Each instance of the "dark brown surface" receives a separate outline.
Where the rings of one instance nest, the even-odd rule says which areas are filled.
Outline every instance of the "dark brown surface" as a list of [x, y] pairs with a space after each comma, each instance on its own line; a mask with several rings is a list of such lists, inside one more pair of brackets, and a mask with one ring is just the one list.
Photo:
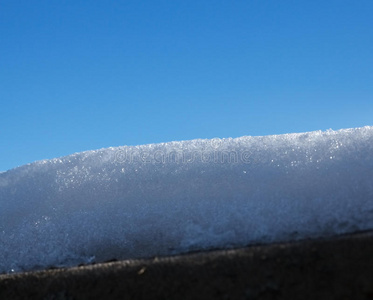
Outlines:
[[163, 299], [367, 299], [373, 299], [373, 233], [369, 232], [329, 239], [262, 246], [256, 246], [227, 251], [215, 251], [147, 260], [137, 260], [107, 263], [67, 269], [62, 269], [14, 275], [0, 275], [0, 299]]

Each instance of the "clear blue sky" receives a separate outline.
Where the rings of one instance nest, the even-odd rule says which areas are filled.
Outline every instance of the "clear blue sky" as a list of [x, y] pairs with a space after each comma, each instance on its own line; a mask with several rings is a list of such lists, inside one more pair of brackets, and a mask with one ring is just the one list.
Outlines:
[[373, 124], [373, 1], [277, 1], [249, 0], [241, 1], [178, 1], [134, 1], [130, 0], [116, 1], [42, 0], [34, 1], [0, 0], [0, 171], [37, 160], [62, 156], [81, 151], [121, 145], [133, 145], [199, 138], [232, 137], [247, 135], [262, 135], [355, 127]]

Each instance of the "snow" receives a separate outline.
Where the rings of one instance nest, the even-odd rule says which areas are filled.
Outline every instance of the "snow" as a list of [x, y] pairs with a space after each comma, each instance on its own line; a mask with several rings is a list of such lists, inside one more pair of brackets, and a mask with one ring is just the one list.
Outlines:
[[60, 158], [35, 162], [0, 174], [0, 273], [18, 272], [101, 261], [176, 254], [196, 250], [237, 247], [257, 243], [266, 243], [320, 237], [369, 229], [373, 229], [373, 127], [268, 136], [186, 141], [136, 146], [127, 146], [83, 152]]

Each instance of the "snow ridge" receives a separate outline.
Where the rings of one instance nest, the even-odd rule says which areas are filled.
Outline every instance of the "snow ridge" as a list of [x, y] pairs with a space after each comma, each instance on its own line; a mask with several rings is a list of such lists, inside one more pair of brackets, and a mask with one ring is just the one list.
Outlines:
[[0, 173], [0, 273], [35, 270], [56, 266], [68, 266], [89, 262], [175, 254], [196, 250], [242, 246], [255, 243], [265, 243], [334, 235], [373, 228], [373, 126], [335, 131], [315, 132], [269, 136], [186, 141], [136, 146], [127, 146], [83, 152], [60, 158], [40, 161]]

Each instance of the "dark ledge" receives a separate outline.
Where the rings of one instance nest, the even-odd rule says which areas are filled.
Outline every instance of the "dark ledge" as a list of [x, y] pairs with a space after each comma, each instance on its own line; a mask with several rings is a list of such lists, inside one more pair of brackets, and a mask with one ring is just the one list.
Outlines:
[[205, 299], [373, 299], [373, 231], [319, 240], [310, 240], [291, 243], [257, 246], [225, 251], [214, 251], [153, 259], [120, 261], [65, 269], [59, 269], [10, 275], [0, 275], [0, 299], [42, 299], [47, 300], [60, 299]]

